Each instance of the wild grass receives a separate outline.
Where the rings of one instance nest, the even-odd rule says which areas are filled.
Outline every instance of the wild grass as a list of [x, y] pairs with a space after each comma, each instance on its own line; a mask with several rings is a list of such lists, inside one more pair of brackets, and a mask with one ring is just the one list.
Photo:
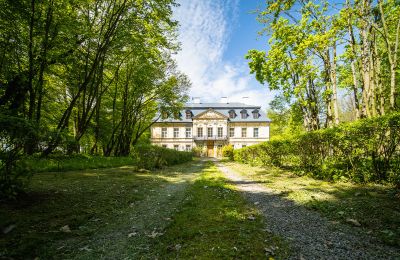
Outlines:
[[266, 168], [246, 165], [233, 162], [225, 162], [225, 164], [243, 175], [247, 176], [278, 192], [283, 196], [297, 203], [319, 212], [331, 220], [350, 225], [355, 225], [349, 219], [357, 220], [361, 226], [355, 228], [363, 228], [369, 233], [381, 239], [383, 243], [400, 247], [400, 198], [393, 187], [375, 184], [355, 184], [348, 182], [330, 182], [318, 180], [305, 176], [299, 176], [293, 173], [278, 168], [270, 167]]
[[[167, 181], [161, 178], [155, 178], [150, 174], [137, 174], [130, 166], [116, 169], [90, 170], [53, 173], [41, 173], [34, 175], [31, 184], [25, 194], [16, 201], [0, 204], [0, 229], [4, 231], [8, 228], [14, 227], [9, 233], [0, 235], [0, 258], [7, 257], [18, 259], [33, 259], [37, 257], [50, 260], [64, 251], [51, 246], [56, 243], [72, 239], [76, 240], [76, 247], [83, 241], [86, 241], [96, 233], [106, 228], [108, 224], [113, 222], [122, 215], [131, 210], [130, 205], [143, 199], [150, 190]], [[60, 229], [67, 225], [71, 232], [65, 232]]]
[[288, 247], [280, 239], [265, 231], [265, 224], [260, 212], [253, 206], [248, 204], [233, 186], [229, 185], [215, 166], [211, 165], [204, 172], [201, 178], [197, 180], [188, 192], [185, 202], [169, 227], [165, 230], [165, 234], [155, 243], [155, 249], [159, 258], [167, 259], [264, 259], [272, 255], [266, 254], [266, 249], [273, 251], [273, 257], [277, 259], [283, 259], [288, 256]]
[[60, 172], [87, 169], [107, 168], [118, 167], [126, 165], [135, 165], [137, 161], [132, 157], [106, 157], [102, 156], [80, 155], [69, 156], [59, 155], [53, 155], [46, 158], [34, 157], [34, 156], [23, 159], [23, 163], [25, 163], [28, 169], [34, 173], [43, 172]]

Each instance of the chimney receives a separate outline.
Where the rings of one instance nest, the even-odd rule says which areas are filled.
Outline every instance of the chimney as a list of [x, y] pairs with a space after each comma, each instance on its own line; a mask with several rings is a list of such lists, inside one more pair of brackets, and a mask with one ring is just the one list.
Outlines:
[[228, 103], [228, 98], [226, 97], [221, 97], [220, 102], [221, 103], [229, 104]]
[[192, 99], [194, 104], [200, 104], [200, 98], [198, 97], [193, 97]]

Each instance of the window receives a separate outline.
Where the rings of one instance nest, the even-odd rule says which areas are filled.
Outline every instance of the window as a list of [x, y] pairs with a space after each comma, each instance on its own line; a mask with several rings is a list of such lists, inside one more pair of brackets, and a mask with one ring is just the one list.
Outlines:
[[222, 149], [222, 144], [218, 144], [217, 147], [218, 149]]
[[163, 148], [167, 148], [167, 145], [165, 144], [162, 145]]
[[179, 150], [179, 145], [174, 145], [174, 149], [177, 150]]
[[213, 129], [214, 128], [211, 127], [207, 128], [207, 135], [208, 137], [212, 137], [213, 135]]
[[179, 112], [175, 112], [174, 115], [174, 119], [180, 119], [181, 117], [181, 113]]
[[229, 118], [233, 119], [234, 118], [236, 117], [236, 114], [234, 110], [231, 110], [227, 113], [229, 113]]
[[186, 138], [191, 138], [192, 136], [192, 129], [190, 128], [186, 128], [185, 134], [186, 136]]
[[242, 147], [243, 148], [247, 146], [243, 144]]
[[165, 128], [162, 128], [161, 136], [162, 138], [166, 138], [167, 136], [167, 128], [163, 127]]
[[185, 114], [186, 112], [186, 119], [191, 119], [192, 117], [192, 112], [190, 110], [186, 110]]
[[203, 128], [199, 127], [197, 129], [197, 136], [199, 137], [203, 137]]
[[167, 119], [168, 117], [168, 113], [166, 112], [162, 112], [161, 115], [162, 119]]
[[191, 145], [186, 145], [185, 149], [187, 152], [191, 151]]
[[229, 131], [229, 137], [234, 137], [234, 131], [235, 133], [234, 129], [235, 130], [234, 128], [230, 128]]
[[246, 119], [248, 115], [247, 114], [247, 110], [243, 109], [240, 113], [241, 113], [241, 117], [242, 119]]
[[247, 128], [242, 128], [241, 131], [241, 137], [247, 137]]
[[257, 109], [253, 111], [252, 110], [253, 117], [254, 119], [258, 119], [260, 115], [258, 110]]
[[174, 128], [174, 135], [173, 133], [174, 138], [178, 138], [179, 136], [179, 128]]
[[222, 137], [223, 135], [223, 127], [218, 127], [217, 131], [218, 137]]
[[254, 128], [253, 131], [253, 137], [259, 137], [259, 129], [258, 128]]

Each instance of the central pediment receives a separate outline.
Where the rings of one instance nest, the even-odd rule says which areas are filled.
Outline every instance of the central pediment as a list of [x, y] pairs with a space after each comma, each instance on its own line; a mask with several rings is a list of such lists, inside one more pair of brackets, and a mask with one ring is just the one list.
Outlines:
[[208, 120], [213, 119], [222, 120], [226, 120], [228, 117], [219, 112], [215, 111], [215, 110], [210, 108], [210, 109], [207, 110], [199, 114], [192, 118], [195, 119], [206, 119]]

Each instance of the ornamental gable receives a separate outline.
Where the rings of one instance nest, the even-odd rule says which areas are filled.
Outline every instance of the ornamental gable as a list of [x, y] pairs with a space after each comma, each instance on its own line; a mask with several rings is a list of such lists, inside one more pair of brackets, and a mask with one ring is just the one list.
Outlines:
[[218, 112], [212, 109], [209, 109], [199, 114], [192, 119], [208, 119], [206, 120], [213, 119], [219, 119], [226, 120], [227, 118], [226, 116], [221, 113]]

